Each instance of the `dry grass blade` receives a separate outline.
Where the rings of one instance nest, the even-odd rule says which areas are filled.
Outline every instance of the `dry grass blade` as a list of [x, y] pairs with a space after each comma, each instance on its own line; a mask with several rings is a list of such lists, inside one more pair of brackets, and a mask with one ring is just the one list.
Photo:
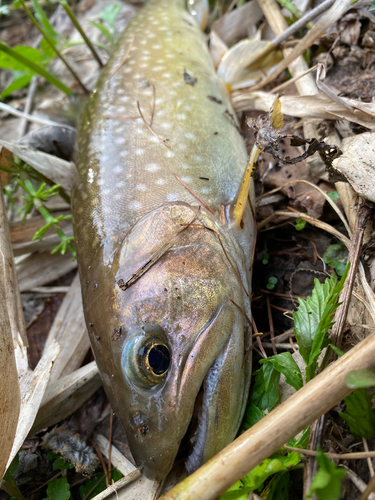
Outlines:
[[57, 381], [61, 377], [70, 373], [79, 368], [89, 348], [89, 339], [84, 318], [79, 277], [77, 274], [56, 316], [49, 333], [47, 339], [45, 346], [45, 351], [54, 340], [58, 341], [61, 346], [62, 351], [58, 359], [54, 365], [51, 375], [51, 382]]
[[101, 386], [102, 383], [95, 360], [87, 365], [64, 377], [48, 385], [44, 395], [34, 423], [30, 431], [30, 435], [34, 434], [44, 428], [49, 427], [57, 423], [71, 415], [75, 411]]
[[[111, 465], [117, 469], [125, 476], [132, 472], [136, 470], [136, 468], [116, 447], [112, 445], [111, 448]], [[94, 436], [94, 440], [102, 453], [109, 461], [109, 452], [108, 454], [109, 446], [109, 440], [102, 435], [98, 434]]]
[[126, 476], [122, 478], [116, 482], [111, 484], [108, 488], [94, 497], [93, 496], [93, 500], [102, 500], [108, 497], [122, 488], [127, 485], [139, 478], [141, 475], [140, 471], [137, 469], [131, 472]]
[[9, 289], [8, 285], [9, 281], [9, 273], [12, 273], [12, 259], [9, 230], [7, 222], [1, 184], [0, 185], [0, 293], [0, 369], [2, 377], [2, 382], [0, 386], [0, 407], [2, 411], [0, 431], [0, 444], [2, 452], [0, 462], [0, 480], [5, 472], [7, 461], [12, 449], [13, 442], [16, 432], [21, 403], [21, 399], [12, 333], [10, 319], [8, 313], [8, 307], [15, 307], [14, 303], [9, 302], [10, 297], [8, 296]]
[[304, 183], [312, 187], [318, 191], [324, 196], [326, 200], [337, 214], [343, 223], [347, 231], [350, 236], [352, 235], [352, 231], [344, 215], [340, 209], [334, 201], [321, 189], [316, 185], [308, 181], [304, 180], [293, 180], [282, 185], [260, 196], [257, 200], [258, 201], [267, 196], [271, 195], [281, 190], [285, 187], [291, 184], [296, 183]]
[[[280, 96], [281, 108], [281, 112], [285, 115], [301, 118], [326, 120], [347, 120], [361, 125], [371, 130], [375, 129], [375, 105], [372, 103], [361, 103], [353, 99], [347, 99], [347, 102], [354, 107], [354, 113], [333, 101], [325, 95], [316, 94], [318, 95], [288, 96]], [[274, 99], [274, 94], [260, 91], [240, 91], [232, 94], [232, 99], [234, 107], [237, 112], [255, 110], [268, 112]]]
[[212, 459], [170, 491], [161, 497], [164, 500], [185, 500], [195, 498], [202, 500], [214, 500], [229, 487], [278, 449], [287, 441], [293, 437], [334, 406], [352, 391], [345, 385], [345, 378], [348, 373], [356, 369], [375, 369], [375, 334], [373, 334], [352, 349], [283, 403], [272, 411], [260, 421], [243, 434]]
[[300, 218], [311, 224], [324, 230], [328, 232], [336, 237], [346, 245], [349, 250], [350, 246], [350, 240], [340, 232], [338, 231], [332, 226], [308, 215], [304, 213], [298, 212], [276, 211], [258, 224], [258, 231], [268, 224], [271, 220], [278, 216], [296, 218]]
[[[339, 19], [350, 7], [352, 3], [352, 0], [337, 0], [334, 4], [317, 22], [314, 26], [296, 46], [292, 49], [287, 57], [264, 79], [258, 84], [251, 88], [252, 91], [257, 90], [270, 83], [278, 76], [299, 56], [303, 54], [306, 50], [310, 48], [314, 41], [323, 35], [327, 29]], [[262, 0], [261, 4], [267, 4], [268, 0]]]

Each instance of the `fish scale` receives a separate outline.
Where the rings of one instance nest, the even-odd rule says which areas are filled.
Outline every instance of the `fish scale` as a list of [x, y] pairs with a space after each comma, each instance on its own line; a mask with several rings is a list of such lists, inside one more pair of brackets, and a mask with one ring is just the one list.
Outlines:
[[[223, 447], [235, 436], [244, 411], [250, 379], [250, 357], [243, 358], [251, 342], [249, 327], [241, 310], [249, 316], [250, 275], [249, 270], [254, 231], [253, 218], [248, 205], [241, 229], [231, 224], [231, 213], [246, 167], [247, 155], [224, 83], [216, 76], [203, 36], [194, 19], [185, 11], [183, 0], [150, 0], [126, 29], [102, 73], [85, 110], [79, 133], [77, 166], [78, 175], [73, 191], [73, 215], [85, 315], [93, 351], [111, 404], [124, 426], [133, 455], [149, 477], [163, 478], [171, 468], [181, 441], [188, 428], [198, 393], [203, 387], [204, 396], [193, 448], [187, 460], [187, 470], [193, 470]], [[127, 289], [122, 285], [150, 261], [154, 264]], [[162, 376], [155, 374], [153, 364], [155, 358], [162, 367], [169, 359], [169, 364]], [[153, 263], [153, 255], [172, 240], [173, 245]]]

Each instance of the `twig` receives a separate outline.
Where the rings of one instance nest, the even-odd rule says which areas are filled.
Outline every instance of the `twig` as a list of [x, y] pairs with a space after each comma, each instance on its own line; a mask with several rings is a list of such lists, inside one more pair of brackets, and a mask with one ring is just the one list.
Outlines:
[[133, 36], [128, 48], [122, 60], [118, 66], [109, 74], [108, 79], [110, 78], [123, 66], [127, 59], [129, 55], [131, 49], [134, 42], [134, 36]]
[[139, 101], [137, 101], [137, 107], [141, 117], [147, 129], [161, 142], [167, 147], [170, 148], [170, 145], [165, 142], [158, 134], [156, 134], [151, 127], [146, 121], [141, 111]]
[[137, 469], [136, 469], [127, 475], [116, 482], [111, 484], [108, 488], [97, 495], [92, 499], [95, 500], [102, 500], [106, 498], [115, 492], [117, 495], [117, 491], [121, 488], [141, 477], [141, 472]]
[[365, 490], [362, 494], [359, 500], [367, 500], [367, 499], [372, 492], [374, 491], [375, 487], [375, 474], [370, 480]]
[[348, 259], [351, 265], [345, 284], [344, 288], [341, 293], [339, 299], [340, 305], [335, 314], [335, 323], [332, 330], [332, 336], [334, 343], [337, 347], [340, 347], [343, 333], [343, 327], [345, 323], [349, 307], [358, 265], [359, 259], [362, 249], [362, 245], [363, 237], [367, 222], [372, 212], [372, 207], [368, 205], [369, 204], [362, 199], [357, 214], [357, 218], [354, 233], [351, 240], [351, 245]]
[[101, 68], [104, 66], [102, 61], [96, 50], [84, 31], [81, 26], [78, 20], [71, 9], [67, 2], [64, 0], [59, 4], [61, 4], [67, 14], [75, 27], [81, 35]]
[[335, 236], [347, 246], [347, 248], [350, 248], [350, 240], [340, 232], [330, 225], [308, 215], [304, 213], [298, 212], [298, 213], [283, 211], [276, 211], [258, 224], [258, 231], [264, 227], [269, 222], [274, 218], [278, 216], [297, 218], [300, 218], [310, 223], [310, 224], [320, 228], [326, 231]]
[[[374, 476], [374, 470], [371, 458], [371, 456], [368, 456], [367, 459], [368, 466], [371, 478], [372, 477]], [[365, 451], [365, 452], [369, 453], [369, 450], [367, 440], [364, 438], [362, 438], [363, 444]], [[375, 457], [375, 452], [374, 455]]]
[[[326, 456], [332, 459], [344, 460], [348, 460], [367, 459], [375, 456], [375, 451], [369, 451], [365, 452], [356, 452], [339, 454], [339, 453], [324, 452]], [[304, 455], [313, 457], [317, 456], [318, 452], [313, 450], [308, 449], [304, 449], [293, 447], [284, 444], [284, 448], [290, 451], [294, 451], [300, 453]]]
[[28, 89], [27, 97], [23, 112], [24, 114], [21, 120], [19, 130], [18, 140], [22, 139], [23, 136], [27, 133], [29, 122], [28, 116], [30, 116], [30, 112], [32, 109], [34, 99], [37, 87], [37, 80], [35, 75], [33, 75]]
[[82, 89], [86, 95], [90, 94], [88, 90], [81, 81], [79, 77], [73, 69], [59, 51], [56, 47], [54, 43], [40, 26], [26, 5], [24, 0], [20, 0], [20, 2], [25, 11], [27, 15], [38, 30], [43, 36], [46, 41], [50, 46], [56, 54], [56, 55], [62, 62], [70, 72]]
[[372, 334], [339, 359], [333, 363], [323, 372], [309, 382], [286, 401], [272, 411], [203, 466], [167, 493], [161, 497], [165, 500], [184, 500], [195, 498], [202, 500], [212, 500], [216, 498], [242, 477], [277, 450], [286, 442], [301, 431], [347, 396], [352, 391], [345, 385], [345, 378], [348, 373], [356, 369], [375, 369], [375, 334]]
[[266, 295], [267, 310], [268, 318], [269, 323], [271, 340], [273, 353], [275, 355], [277, 355], [277, 352], [275, 344], [274, 335], [274, 329], [272, 315], [271, 306], [270, 302], [269, 295]]
[[113, 422], [113, 412], [111, 408], [110, 416], [109, 435], [109, 440], [108, 438], [109, 443], [108, 450], [108, 484], [111, 484], [111, 460], [112, 442]]
[[37, 123], [42, 125], [55, 126], [66, 128], [73, 130], [76, 128], [70, 126], [46, 119], [39, 118], [24, 112], [22, 112], [4, 103], [0, 102], [0, 109], [14, 116], [26, 119], [26, 120]]
[[[351, 6], [352, 0], [336, 0], [330, 9], [319, 19], [315, 25], [304, 37], [290, 52], [288, 56], [284, 58], [269, 75], [259, 83], [249, 89], [250, 91], [258, 90], [275, 79], [299, 56], [319, 38], [325, 33], [326, 29], [338, 20]], [[261, 5], [266, 4], [268, 0], [261, 0]]]
[[196, 193], [175, 173], [173, 173], [173, 174], [178, 181], [198, 200], [211, 214], [215, 215], [214, 211], [207, 205], [200, 196]]
[[[99, 448], [92, 438], [90, 438], [90, 440], [98, 456], [103, 469], [106, 480], [106, 484], [107, 484], [108, 472], [103, 456]], [[110, 468], [110, 463], [109, 466]], [[108, 488], [108, 485], [107, 486]]]
[[281, 190], [287, 186], [292, 184], [299, 183], [303, 183], [308, 185], [320, 192], [321, 194], [331, 206], [337, 214], [343, 223], [350, 237], [352, 235], [352, 231], [348, 223], [344, 214], [337, 205], [322, 189], [310, 182], [302, 179], [299, 180], [293, 180], [283, 184], [280, 186], [258, 197], [257, 202], [266, 196], [271, 195]]

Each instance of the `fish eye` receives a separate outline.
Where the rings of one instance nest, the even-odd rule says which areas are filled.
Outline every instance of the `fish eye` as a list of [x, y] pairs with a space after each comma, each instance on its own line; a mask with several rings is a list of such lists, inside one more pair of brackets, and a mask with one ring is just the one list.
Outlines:
[[145, 387], [156, 386], [164, 381], [170, 369], [172, 362], [171, 349], [168, 344], [166, 336], [162, 329], [159, 327], [148, 325], [137, 329], [131, 332], [129, 340], [124, 347], [122, 358], [122, 364], [124, 372], [128, 379], [137, 384]]
[[169, 349], [165, 344], [159, 343], [154, 343], [145, 347], [144, 349], [145, 351], [144, 359], [146, 370], [152, 373], [152, 375], [159, 377], [164, 377], [169, 369], [171, 358], [170, 354]]

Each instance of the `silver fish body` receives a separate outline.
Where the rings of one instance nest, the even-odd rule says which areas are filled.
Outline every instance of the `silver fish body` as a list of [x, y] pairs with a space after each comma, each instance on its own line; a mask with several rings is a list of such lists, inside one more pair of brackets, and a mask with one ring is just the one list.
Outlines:
[[[134, 458], [147, 476], [162, 479], [169, 472], [192, 418], [198, 395], [201, 401], [197, 421], [191, 425], [191, 450], [186, 462], [187, 470], [191, 472], [219, 451], [236, 436], [243, 414], [250, 384], [251, 361], [245, 354], [251, 344], [251, 333], [244, 314], [250, 316], [250, 264], [254, 234], [253, 216], [248, 205], [240, 228], [235, 230], [230, 222], [230, 215], [246, 168], [247, 154], [224, 84], [216, 76], [203, 36], [194, 20], [185, 10], [183, 0], [150, 0], [124, 32], [87, 105], [79, 135], [77, 164], [79, 176], [73, 191], [74, 223], [85, 315], [93, 351], [112, 407], [125, 429]], [[135, 274], [131, 286], [126, 285]]]

